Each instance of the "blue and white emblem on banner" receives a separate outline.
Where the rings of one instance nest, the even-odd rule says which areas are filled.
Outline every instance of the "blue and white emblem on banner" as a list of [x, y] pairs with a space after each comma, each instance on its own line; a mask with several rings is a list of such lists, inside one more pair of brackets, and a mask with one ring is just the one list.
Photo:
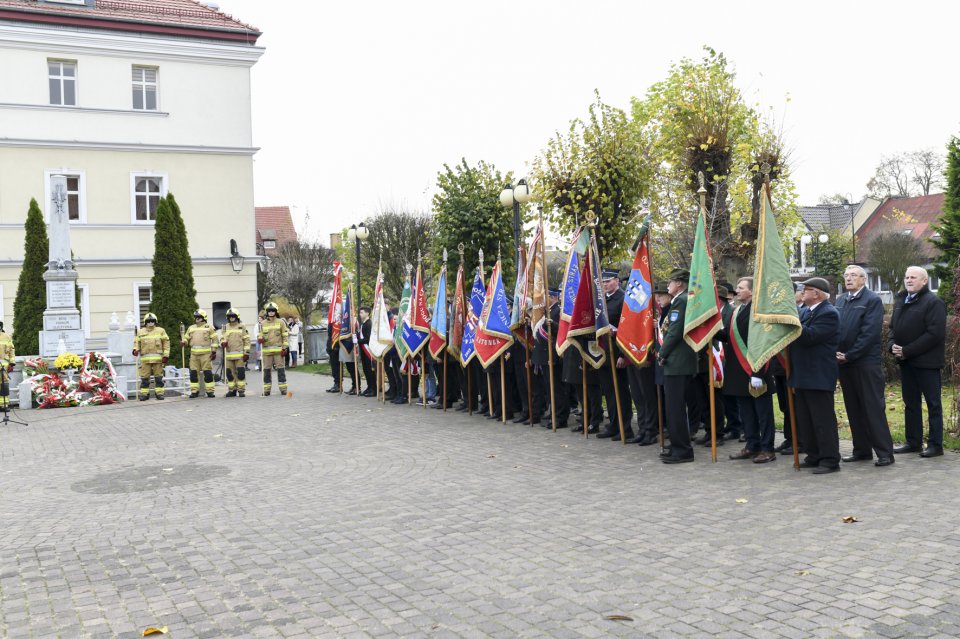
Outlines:
[[633, 269], [626, 287], [625, 300], [630, 310], [636, 313], [638, 313], [646, 309], [650, 303], [652, 290], [651, 283], [645, 279], [639, 269]]

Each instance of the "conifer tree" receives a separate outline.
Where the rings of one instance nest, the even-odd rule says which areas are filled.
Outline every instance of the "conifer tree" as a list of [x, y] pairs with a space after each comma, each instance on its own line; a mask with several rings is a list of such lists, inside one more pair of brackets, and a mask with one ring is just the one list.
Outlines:
[[43, 276], [49, 260], [49, 243], [45, 223], [37, 201], [31, 198], [25, 226], [24, 258], [14, 304], [13, 339], [16, 353], [22, 355], [39, 355], [39, 333], [43, 328], [43, 314], [46, 308], [46, 286]]
[[[196, 292], [192, 272], [192, 262], [189, 254], [187, 235], [180, 211], [173, 195], [169, 195], [158, 202], [155, 224], [155, 252], [152, 263], [153, 275], [151, 282], [152, 298], [150, 309], [158, 318], [158, 325], [165, 329], [170, 339], [171, 347], [170, 359], [173, 364], [181, 368], [187, 365], [181, 358], [179, 345], [181, 324], [187, 326], [193, 322], [193, 314], [196, 309]], [[184, 357], [189, 358], [188, 349]]]
[[940, 237], [931, 240], [939, 252], [934, 270], [940, 281], [938, 292], [950, 305], [952, 293], [954, 273], [960, 264], [958, 257], [960, 253], [960, 138], [953, 137], [947, 147], [946, 188], [942, 213], [936, 231]]

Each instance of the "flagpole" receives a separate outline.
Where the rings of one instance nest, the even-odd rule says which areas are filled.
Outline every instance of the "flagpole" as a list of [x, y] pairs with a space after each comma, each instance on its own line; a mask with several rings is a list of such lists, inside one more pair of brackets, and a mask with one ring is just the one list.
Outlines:
[[540, 254], [542, 270], [545, 312], [545, 319], [547, 327], [547, 335], [548, 357], [550, 398], [552, 429], [555, 434], [557, 427], [555, 401], [553, 348], [551, 309], [549, 307], [549, 279], [546, 264], [544, 231], [543, 227], [542, 204], [538, 208], [541, 241], [540, 248]]
[[500, 367], [501, 403], [501, 409], [502, 421], [505, 425], [507, 421], [506, 413], [507, 413], [506, 405], [505, 384], [505, 355], [501, 355], [500, 360]]
[[[714, 389], [715, 381], [715, 377], [712, 344], [708, 342], [705, 348], [709, 349], [708, 353], [709, 363], [708, 388], [710, 416], [711, 450], [711, 458], [713, 463], [717, 463], [716, 416], [716, 409]], [[704, 216], [704, 222], [706, 222], [706, 197], [705, 178], [703, 172], [699, 170], [698, 174], [699, 188], [698, 190], [700, 209]], [[712, 293], [715, 299], [717, 294], [715, 288]]]
[[470, 367], [468, 362], [466, 365], [462, 366], [465, 370], [466, 374], [467, 388], [467, 395], [466, 399], [468, 410], [468, 415], [472, 417], [473, 411], [473, 399], [472, 393], [471, 382]]
[[588, 437], [588, 408], [587, 385], [587, 378], [585, 362], [583, 362], [581, 357], [582, 385], [582, 399], [583, 421], [583, 433], [585, 437]]
[[427, 400], [426, 395], [426, 362], [425, 353], [421, 350], [421, 396], [421, 402], [425, 411], [426, 405]]
[[[796, 412], [794, 400], [794, 389], [788, 386], [787, 390], [789, 418], [791, 426], [791, 434], [793, 454], [793, 466], [796, 471], [800, 470], [798, 437], [796, 419]], [[765, 162], [761, 167], [764, 178], [763, 185], [766, 191], [764, 196], [769, 199], [770, 197], [770, 172], [771, 168], [769, 164]], [[789, 378], [791, 370], [791, 366], [789, 352], [789, 348], [784, 348], [782, 352], [784, 359], [784, 366], [787, 378]]]

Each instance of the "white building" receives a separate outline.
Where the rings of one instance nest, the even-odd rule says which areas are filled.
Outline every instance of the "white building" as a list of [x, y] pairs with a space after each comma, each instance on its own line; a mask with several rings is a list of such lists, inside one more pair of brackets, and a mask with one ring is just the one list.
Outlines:
[[[72, 239], [82, 297], [81, 321], [88, 336], [104, 336], [111, 313], [146, 312], [150, 297], [154, 243], [153, 220], [158, 197], [171, 191], [177, 197], [187, 230], [199, 305], [211, 312], [219, 301], [237, 307], [246, 321], [256, 315], [256, 260], [253, 192], [250, 70], [264, 51], [255, 45], [260, 33], [252, 27], [192, 0], [0, 0], [0, 308], [1, 320], [12, 326], [13, 303], [23, 255], [24, 222], [31, 197], [36, 199], [47, 216], [51, 175], [67, 175]], [[235, 240], [238, 254], [247, 258], [237, 273], [231, 263], [231, 240]]]

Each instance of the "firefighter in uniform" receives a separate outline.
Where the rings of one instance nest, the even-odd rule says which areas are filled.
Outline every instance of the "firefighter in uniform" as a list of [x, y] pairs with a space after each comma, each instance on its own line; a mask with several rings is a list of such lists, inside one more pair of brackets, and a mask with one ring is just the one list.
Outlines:
[[212, 362], [216, 357], [215, 346], [217, 342], [215, 329], [207, 323], [208, 317], [204, 310], [199, 309], [194, 312], [195, 324], [188, 328], [181, 343], [181, 348], [189, 344], [190, 350], [190, 358], [189, 362], [190, 374], [190, 398], [198, 398], [200, 389], [200, 376], [203, 376], [203, 385], [207, 397], [215, 397]]
[[221, 345], [224, 349], [225, 371], [228, 387], [227, 397], [238, 396], [245, 397], [245, 365], [249, 358], [250, 340], [247, 328], [239, 320], [238, 312], [233, 308], [229, 308], [226, 315], [227, 323], [221, 330]]
[[282, 396], [287, 394], [287, 386], [284, 365], [288, 342], [288, 328], [285, 322], [279, 318], [278, 308], [275, 303], [271, 302], [264, 307], [266, 317], [261, 324], [258, 341], [261, 345], [264, 389], [264, 396], [270, 396], [272, 386], [271, 369], [275, 367], [277, 371], [278, 387]]
[[134, 344], [133, 355], [140, 358], [139, 374], [140, 378], [140, 388], [139, 399], [144, 402], [149, 398], [151, 377], [155, 384], [154, 392], [157, 400], [164, 400], [163, 369], [169, 358], [169, 339], [165, 330], [157, 325], [157, 315], [148, 312], [144, 319], [144, 326], [137, 333]]
[[5, 408], [9, 406], [9, 374], [14, 371], [15, 354], [13, 341], [9, 335], [3, 331], [3, 322], [0, 322], [0, 370], [0, 375], [2, 375], [2, 384], [0, 384], [0, 408]]

